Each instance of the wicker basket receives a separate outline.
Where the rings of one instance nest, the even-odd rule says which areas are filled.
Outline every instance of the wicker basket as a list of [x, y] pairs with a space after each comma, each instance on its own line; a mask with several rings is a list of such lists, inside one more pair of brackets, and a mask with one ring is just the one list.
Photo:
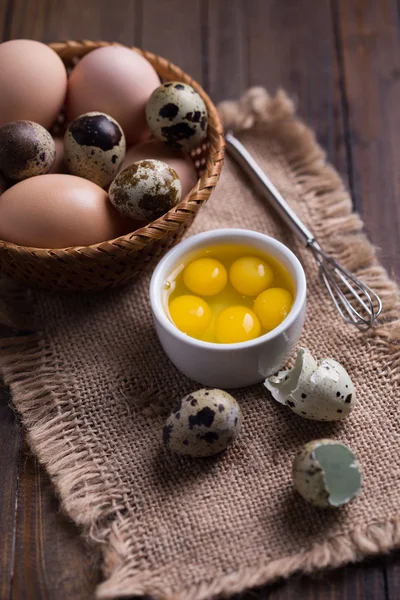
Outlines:
[[[163, 216], [150, 224], [136, 231], [113, 240], [86, 247], [72, 247], [64, 249], [39, 249], [15, 245], [11, 243], [0, 241], [0, 273], [21, 281], [31, 286], [54, 290], [72, 291], [85, 290], [101, 290], [114, 287], [130, 281], [143, 271], [147, 266], [165, 253], [182, 235], [185, 230], [189, 227], [202, 204], [207, 201], [218, 180], [224, 157], [224, 142], [222, 126], [216, 108], [201, 87], [180, 69], [163, 58], [148, 52], [133, 48], [147, 59], [163, 79], [181, 81], [192, 85], [201, 95], [207, 107], [209, 124], [206, 143], [194, 150], [192, 154], [199, 176], [197, 184], [187, 197], [178, 205]], [[95, 49], [110, 44], [106, 42], [81, 41], [50, 44], [63, 60], [67, 67], [71, 67], [83, 56]]]

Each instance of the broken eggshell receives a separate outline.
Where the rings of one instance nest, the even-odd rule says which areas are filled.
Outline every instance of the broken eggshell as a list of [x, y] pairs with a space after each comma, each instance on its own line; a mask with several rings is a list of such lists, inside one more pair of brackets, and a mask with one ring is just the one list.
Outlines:
[[298, 353], [294, 367], [290, 370], [280, 372], [275, 376], [267, 378], [264, 384], [276, 401], [287, 406], [295, 413], [304, 418], [319, 421], [335, 421], [343, 419], [348, 416], [355, 404], [355, 396], [354, 387], [349, 375], [340, 363], [331, 358], [325, 358], [318, 362], [313, 357], [307, 350], [301, 349]]
[[293, 484], [298, 493], [307, 501], [315, 506], [325, 508], [333, 508], [342, 506], [354, 498], [360, 490], [362, 485], [362, 475], [361, 468], [353, 452], [343, 443], [328, 439], [322, 439], [310, 442], [304, 445], [295, 457], [292, 469]]

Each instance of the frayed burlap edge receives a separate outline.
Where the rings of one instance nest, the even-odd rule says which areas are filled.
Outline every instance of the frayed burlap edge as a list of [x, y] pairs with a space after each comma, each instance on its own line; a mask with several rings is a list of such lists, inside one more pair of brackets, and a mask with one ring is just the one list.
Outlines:
[[[65, 431], [65, 411], [74, 412], [73, 405], [64, 398], [66, 382], [54, 381], [50, 350], [42, 333], [35, 333], [3, 340], [0, 344], [0, 368], [6, 384], [10, 385], [16, 407], [21, 411], [31, 447], [50, 474], [60, 495], [64, 509], [92, 541], [104, 544], [104, 569], [107, 580], [96, 589], [98, 599], [147, 594], [161, 600], [208, 600], [213, 597], [229, 595], [264, 584], [299, 571], [308, 573], [318, 569], [331, 568], [359, 560], [365, 556], [385, 552], [400, 545], [400, 517], [355, 528], [345, 536], [333, 537], [303, 553], [274, 560], [262, 559], [254, 566], [181, 590], [155, 589], [149, 585], [150, 573], [137, 573], [126, 559], [131, 553], [124, 531], [129, 525], [131, 516], [124, 516], [128, 510], [123, 491], [112, 487], [74, 424], [74, 419], [69, 420], [70, 431]], [[326, 163], [325, 154], [318, 145], [312, 132], [300, 121], [294, 118], [294, 106], [283, 91], [271, 99], [262, 88], [253, 88], [238, 102], [225, 102], [219, 107], [226, 127], [238, 131], [260, 126], [275, 140], [285, 158], [285, 169], [310, 214], [318, 213], [319, 225], [313, 229], [317, 236], [329, 235], [330, 248], [344, 265], [360, 274], [366, 282], [381, 294], [385, 308], [384, 320], [365, 336], [370, 353], [386, 357], [387, 374], [394, 387], [398, 387], [400, 376], [400, 311], [399, 290], [376, 260], [374, 249], [362, 232], [362, 221], [352, 211], [351, 200], [335, 170]], [[6, 301], [0, 301], [0, 321], [26, 329], [29, 322], [29, 308], [22, 312], [24, 292], [13, 287], [5, 295]], [[13, 317], [9, 306], [18, 306], [17, 321]], [[66, 436], [73, 445], [74, 451], [65, 444]], [[92, 473], [87, 474], [90, 462], [93, 466]]]

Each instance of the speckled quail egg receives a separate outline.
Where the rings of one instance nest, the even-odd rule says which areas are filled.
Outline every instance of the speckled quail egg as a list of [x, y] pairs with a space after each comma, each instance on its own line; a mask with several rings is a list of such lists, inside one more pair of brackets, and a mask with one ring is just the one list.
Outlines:
[[217, 454], [224, 450], [233, 443], [239, 434], [242, 422], [242, 415], [240, 407], [236, 400], [227, 392], [217, 389], [201, 389], [184, 397], [173, 409], [165, 424], [163, 431], [163, 441], [168, 449], [178, 454], [196, 457], [203, 457]]
[[277, 376], [267, 378], [264, 384], [275, 400], [287, 406], [295, 413], [304, 418], [319, 421], [336, 421], [346, 418], [355, 406], [355, 393], [353, 384], [349, 375], [342, 365], [330, 357], [317, 362], [307, 350], [301, 349], [298, 353], [293, 369], [279, 372]]
[[343, 443], [329, 439], [313, 440], [304, 445], [295, 457], [292, 468], [293, 484], [298, 493], [306, 500], [316, 506], [325, 508], [342, 506], [354, 498], [362, 487], [362, 473], [360, 465], [352, 451]]
[[95, 183], [101, 187], [105, 187], [114, 179], [125, 157], [126, 147], [125, 137], [122, 129], [115, 119], [106, 114], [98, 112], [90, 112], [80, 116], [70, 124], [65, 134], [64, 143], [64, 159], [68, 170], [70, 174], [82, 177]]
[[43, 127], [35, 122], [23, 120], [19, 120], [7, 123], [0, 128], [0, 171], [5, 178], [15, 181], [21, 181], [27, 178], [47, 173], [51, 168], [55, 160], [55, 144], [49, 132]]
[[184, 149], [188, 151], [201, 144], [207, 133], [207, 112], [205, 104], [201, 97], [190, 85], [175, 81], [164, 83], [153, 92], [146, 105], [146, 117], [148, 125], [155, 137], [172, 147]]
[[136, 162], [120, 172], [111, 184], [109, 191], [110, 200], [118, 211], [127, 216], [142, 222], [150, 222], [163, 215], [179, 203], [181, 196], [181, 185], [178, 175], [172, 168], [162, 161], [148, 159]]

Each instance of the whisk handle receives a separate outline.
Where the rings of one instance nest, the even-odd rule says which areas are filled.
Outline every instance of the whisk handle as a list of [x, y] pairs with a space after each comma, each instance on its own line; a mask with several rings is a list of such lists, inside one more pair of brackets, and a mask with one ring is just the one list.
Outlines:
[[283, 220], [300, 240], [307, 246], [312, 244], [315, 240], [312, 233], [298, 217], [285, 200], [266, 174], [239, 140], [231, 133], [227, 133], [225, 137], [226, 141], [226, 148], [228, 153], [242, 168], [249, 177], [259, 193], [268, 200]]

